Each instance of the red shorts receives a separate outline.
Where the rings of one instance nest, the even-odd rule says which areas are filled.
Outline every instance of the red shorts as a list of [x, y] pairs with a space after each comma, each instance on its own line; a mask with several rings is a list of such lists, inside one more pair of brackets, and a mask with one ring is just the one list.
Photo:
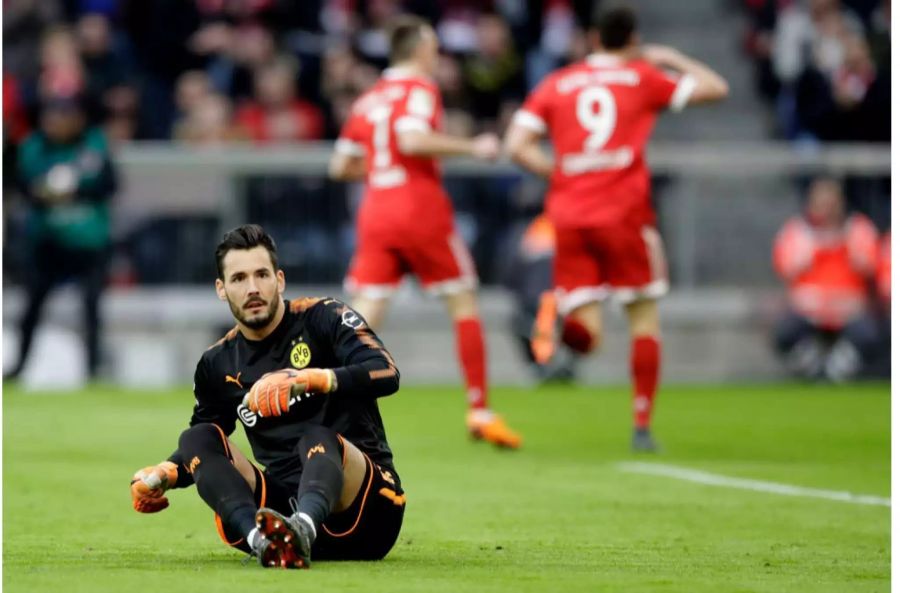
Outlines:
[[554, 260], [554, 285], [557, 291], [560, 313], [565, 315], [581, 305], [602, 300], [611, 295], [621, 302], [628, 303], [643, 298], [659, 298], [668, 291], [668, 273], [663, 246], [658, 231], [650, 226], [636, 227], [621, 225], [601, 228], [556, 228], [556, 254]]
[[440, 295], [451, 294], [476, 288], [478, 282], [474, 264], [468, 249], [460, 236], [451, 230], [448, 234], [439, 235], [373, 236], [359, 235], [359, 242], [345, 281], [345, 289], [349, 294], [373, 298], [385, 298], [391, 295], [405, 274], [413, 274], [427, 291]]

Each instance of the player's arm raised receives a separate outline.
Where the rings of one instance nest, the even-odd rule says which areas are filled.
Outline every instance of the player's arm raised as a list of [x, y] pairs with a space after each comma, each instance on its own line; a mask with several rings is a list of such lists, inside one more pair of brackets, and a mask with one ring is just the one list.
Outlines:
[[692, 78], [695, 83], [684, 105], [694, 105], [719, 101], [725, 99], [729, 93], [729, 86], [726, 80], [706, 64], [694, 59], [671, 47], [660, 45], [646, 45], [640, 50], [644, 59], [658, 67], [669, 69]]

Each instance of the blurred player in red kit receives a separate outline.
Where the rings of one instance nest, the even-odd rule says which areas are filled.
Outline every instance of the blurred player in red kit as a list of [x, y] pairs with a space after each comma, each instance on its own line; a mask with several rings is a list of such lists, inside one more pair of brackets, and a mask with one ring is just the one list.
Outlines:
[[[562, 316], [561, 341], [577, 353], [586, 354], [600, 346], [602, 335], [602, 301], [609, 295], [624, 304], [632, 337], [631, 367], [634, 392], [634, 450], [653, 451], [657, 446], [648, 429], [660, 368], [660, 326], [656, 300], [668, 291], [667, 266], [650, 199], [650, 178], [643, 152], [658, 114], [666, 109], [678, 111], [689, 105], [721, 100], [729, 94], [726, 81], [708, 67], [667, 46], [639, 45], [636, 16], [630, 8], [618, 7], [596, 13], [588, 37], [594, 52], [584, 60], [551, 73], [531, 92], [507, 132], [505, 147], [513, 160], [531, 172], [549, 178], [550, 184], [545, 209], [557, 232], [557, 251], [554, 263], [554, 294], [545, 295], [536, 323], [533, 346], [538, 359], [549, 359], [554, 348], [557, 313]], [[554, 147], [555, 159], [542, 150], [539, 142], [546, 133]]]
[[438, 38], [426, 21], [413, 17], [401, 17], [389, 30], [391, 66], [371, 89], [356, 100], [335, 147], [329, 167], [329, 177], [339, 180], [365, 179], [366, 193], [357, 217], [357, 247], [345, 283], [353, 298], [352, 305], [374, 329], [381, 327], [391, 295], [405, 274], [414, 274], [427, 292], [443, 297], [455, 326], [458, 354], [469, 397], [468, 429], [473, 436], [503, 447], [517, 448], [522, 441], [488, 405], [485, 347], [476, 294], [478, 279], [470, 253], [455, 229], [452, 204], [442, 186], [437, 157], [466, 156], [493, 161], [499, 153], [499, 138], [489, 133], [470, 139], [441, 134], [442, 105], [439, 91], [431, 76], [439, 63]]

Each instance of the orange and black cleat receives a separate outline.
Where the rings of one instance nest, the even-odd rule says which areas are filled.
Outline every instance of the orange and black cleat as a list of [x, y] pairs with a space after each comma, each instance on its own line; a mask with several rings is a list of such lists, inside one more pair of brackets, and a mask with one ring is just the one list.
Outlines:
[[473, 438], [491, 443], [499, 447], [514, 449], [520, 448], [522, 441], [521, 436], [508, 427], [503, 418], [488, 409], [474, 409], [469, 411], [467, 418], [467, 427]]
[[263, 567], [270, 568], [302, 569], [310, 567], [310, 559], [312, 542], [314, 538], [312, 527], [300, 518], [295, 516], [286, 517], [276, 511], [266, 508], [262, 508], [257, 511], [256, 518], [256, 524], [260, 534], [268, 541], [258, 553], [259, 562]]
[[552, 359], [556, 346], [555, 332], [557, 317], [557, 308], [556, 299], [553, 291], [545, 291], [541, 296], [539, 307], [533, 327], [531, 341], [531, 350], [535, 360], [540, 365], [545, 365]]

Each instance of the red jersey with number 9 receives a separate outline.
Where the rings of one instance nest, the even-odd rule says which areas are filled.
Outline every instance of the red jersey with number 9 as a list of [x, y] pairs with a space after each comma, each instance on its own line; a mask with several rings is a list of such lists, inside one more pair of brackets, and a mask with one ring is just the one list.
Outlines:
[[553, 72], [534, 89], [515, 116], [514, 123], [548, 135], [554, 147], [555, 167], [551, 177], [546, 207], [549, 217], [558, 228], [582, 228], [623, 224], [655, 224], [655, 217], [650, 200], [650, 177], [643, 153], [659, 112], [667, 108], [679, 111], [685, 106], [695, 85], [692, 76], [673, 78], [644, 60], [623, 61], [611, 55], [593, 54], [584, 61]]
[[432, 81], [394, 69], [388, 69], [374, 86], [355, 101], [335, 147], [338, 152], [364, 157], [366, 166], [366, 192], [357, 218], [361, 232], [393, 234], [407, 229], [411, 232], [452, 228], [453, 219], [452, 205], [441, 183], [439, 166], [435, 158], [405, 155], [398, 150], [397, 133], [417, 130], [426, 131], [439, 129], [442, 116], [442, 106], [439, 91]]

